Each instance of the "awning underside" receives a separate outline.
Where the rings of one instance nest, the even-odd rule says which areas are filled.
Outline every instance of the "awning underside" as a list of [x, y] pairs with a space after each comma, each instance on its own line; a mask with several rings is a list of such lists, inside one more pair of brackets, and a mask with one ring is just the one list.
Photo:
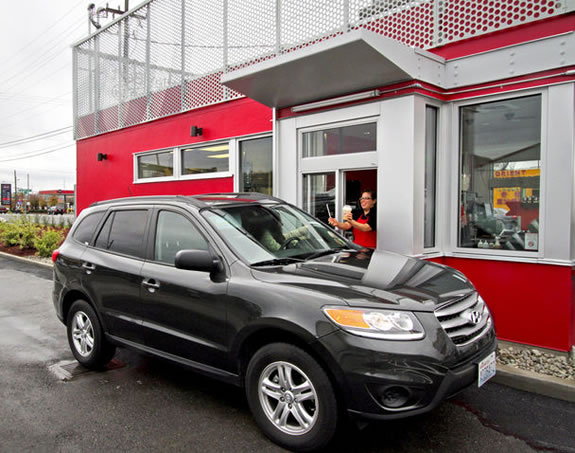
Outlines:
[[413, 79], [423, 80], [440, 85], [444, 70], [444, 60], [426, 52], [413, 49], [395, 41], [365, 30], [353, 32], [246, 67], [223, 75], [222, 80], [223, 84], [267, 106], [281, 108], [339, 96]]

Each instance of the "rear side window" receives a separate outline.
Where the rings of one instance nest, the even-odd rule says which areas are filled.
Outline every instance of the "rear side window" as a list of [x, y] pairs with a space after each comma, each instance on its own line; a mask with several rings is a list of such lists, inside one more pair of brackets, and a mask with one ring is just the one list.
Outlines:
[[78, 241], [88, 245], [94, 233], [95, 229], [105, 213], [105, 211], [101, 211], [86, 216], [74, 231], [73, 238]]
[[147, 218], [147, 210], [123, 210], [112, 213], [107, 219], [96, 241], [95, 246], [102, 249], [124, 254], [140, 258], [143, 258], [143, 246], [144, 236]]

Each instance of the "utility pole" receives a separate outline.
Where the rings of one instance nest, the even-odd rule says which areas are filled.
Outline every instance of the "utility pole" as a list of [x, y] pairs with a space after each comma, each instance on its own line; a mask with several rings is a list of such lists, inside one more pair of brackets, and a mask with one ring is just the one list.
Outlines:
[[17, 204], [17, 193], [18, 195], [17, 188], [17, 177], [16, 170], [14, 170], [14, 210], [16, 210]]

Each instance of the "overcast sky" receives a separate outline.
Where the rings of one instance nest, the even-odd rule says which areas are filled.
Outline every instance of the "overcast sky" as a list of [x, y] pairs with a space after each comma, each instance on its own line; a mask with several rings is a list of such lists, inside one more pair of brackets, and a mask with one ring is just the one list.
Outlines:
[[[89, 35], [87, 6], [94, 1], [97, 7], [105, 6], [106, 1], [68, 0], [28, 0], [19, 2], [4, 2], [0, 23], [0, 182], [14, 183], [14, 169], [17, 173], [18, 187], [28, 187], [34, 191], [50, 189], [72, 189], [76, 181], [76, 160], [72, 129], [72, 54], [71, 45]], [[110, 7], [124, 6], [124, 0], [109, 1]], [[130, 7], [140, 4], [142, 0], [131, 0]]]

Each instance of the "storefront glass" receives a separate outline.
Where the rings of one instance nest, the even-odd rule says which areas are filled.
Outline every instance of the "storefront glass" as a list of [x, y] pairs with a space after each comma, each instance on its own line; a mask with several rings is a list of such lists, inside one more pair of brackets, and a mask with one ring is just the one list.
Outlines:
[[467, 248], [537, 251], [539, 240], [539, 217], [541, 154], [541, 95], [526, 97], [460, 107], [460, 147], [461, 151], [460, 170], [459, 246]]
[[336, 176], [333, 171], [328, 173], [314, 174], [305, 174], [303, 180], [303, 209], [313, 216], [326, 223], [330, 215], [335, 217]]
[[183, 149], [181, 152], [182, 160], [182, 175], [189, 175], [210, 173], [225, 172], [229, 171], [229, 143], [222, 143], [220, 144]]
[[147, 178], [168, 177], [173, 176], [173, 151], [168, 151], [166, 152], [160, 152], [138, 156], [137, 160], [138, 166], [138, 178], [141, 179]]
[[320, 130], [311, 132], [307, 132], [303, 134], [303, 158], [354, 153], [376, 151], [376, 123], [374, 122]]
[[438, 108], [427, 105], [426, 110], [425, 168], [425, 185], [424, 232], [424, 248], [431, 248], [435, 246], [435, 236], [436, 184], [436, 162], [437, 140], [437, 120]]
[[272, 195], [272, 138], [269, 137], [240, 141], [239, 163], [240, 167], [239, 192], [257, 192]]

